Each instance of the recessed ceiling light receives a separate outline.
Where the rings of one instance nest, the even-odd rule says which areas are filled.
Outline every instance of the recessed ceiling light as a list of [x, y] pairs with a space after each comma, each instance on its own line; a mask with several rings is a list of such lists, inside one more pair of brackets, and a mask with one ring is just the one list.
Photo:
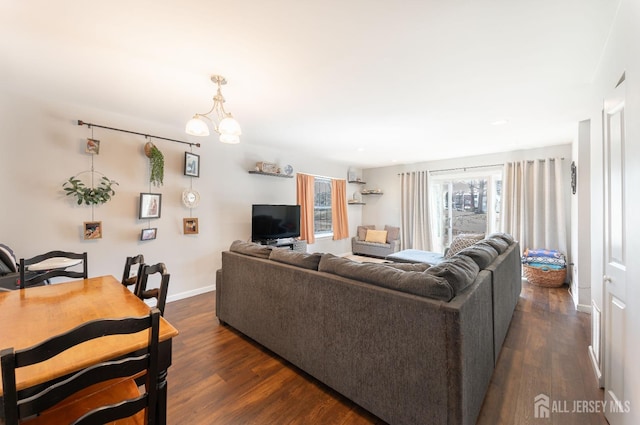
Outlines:
[[495, 126], [504, 125], [508, 123], [509, 121], [505, 119], [501, 119], [493, 122], [491, 124]]

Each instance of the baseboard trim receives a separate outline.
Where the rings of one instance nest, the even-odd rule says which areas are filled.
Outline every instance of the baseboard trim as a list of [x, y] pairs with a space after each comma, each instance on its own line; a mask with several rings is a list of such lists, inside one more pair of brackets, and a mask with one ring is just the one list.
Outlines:
[[216, 286], [215, 284], [195, 289], [196, 290], [187, 291], [172, 295], [167, 297], [167, 302], [177, 301], [183, 299], [188, 298], [210, 292], [215, 291]]
[[593, 313], [590, 305], [579, 304], [575, 306], [577, 311], [589, 314]]
[[594, 350], [592, 345], [589, 345], [588, 349], [589, 355], [594, 372], [600, 388], [604, 388], [604, 384], [603, 377], [598, 364]]

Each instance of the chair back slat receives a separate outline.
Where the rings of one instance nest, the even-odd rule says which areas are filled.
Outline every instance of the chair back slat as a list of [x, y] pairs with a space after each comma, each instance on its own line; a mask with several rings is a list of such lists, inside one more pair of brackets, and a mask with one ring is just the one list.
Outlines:
[[[142, 269], [141, 275], [136, 286], [135, 293], [142, 300], [154, 298], [157, 300], [156, 307], [160, 310], [162, 315], [164, 314], [164, 310], [166, 303], [170, 275], [167, 271], [166, 267], [164, 263], [158, 263], [154, 265], [144, 265]], [[147, 289], [149, 276], [154, 275], [155, 274], [160, 274], [160, 282], [158, 288]]]
[[[20, 289], [31, 286], [47, 282], [54, 277], [66, 277], [78, 279], [84, 279], [88, 278], [88, 270], [87, 253], [78, 253], [56, 250], [54, 250], [28, 259], [22, 258], [19, 263], [20, 283]], [[60, 269], [47, 270], [42, 272], [31, 273], [27, 274], [28, 266], [36, 264], [45, 260], [58, 257], [82, 260], [83, 271], [81, 272], [72, 270]]]
[[[124, 286], [136, 285], [142, 273], [142, 269], [144, 265], [144, 257], [141, 253], [137, 255], [132, 257], [127, 257], [125, 262], [125, 266], [123, 272], [123, 276], [121, 282]], [[138, 264], [138, 269], [135, 276], [130, 276], [131, 267]]]
[[[79, 391], [91, 386], [118, 378], [125, 378], [145, 375], [145, 392], [139, 397], [95, 408], [77, 420], [74, 424], [82, 425], [104, 423], [133, 415], [146, 407], [145, 415], [150, 419], [149, 423], [154, 423], [157, 398], [158, 372], [158, 355], [160, 312], [157, 308], [153, 308], [148, 316], [117, 319], [102, 319], [88, 322], [73, 329], [28, 348], [16, 351], [11, 348], [0, 351], [0, 363], [2, 367], [3, 400], [6, 425], [16, 425], [24, 418], [44, 412]], [[24, 366], [43, 362], [81, 343], [104, 336], [132, 334], [145, 330], [149, 330], [148, 345], [134, 354], [125, 356], [119, 359], [102, 362], [77, 371], [37, 392], [22, 395], [25, 391], [18, 392], [16, 386], [16, 369]]]

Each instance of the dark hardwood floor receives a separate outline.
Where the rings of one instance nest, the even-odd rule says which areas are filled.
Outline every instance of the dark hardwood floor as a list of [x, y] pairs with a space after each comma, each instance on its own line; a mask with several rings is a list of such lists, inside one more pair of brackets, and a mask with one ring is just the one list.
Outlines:
[[[169, 303], [164, 316], [181, 332], [174, 340], [173, 361], [168, 378], [168, 424], [265, 425], [284, 424], [385, 424], [382, 421], [267, 350], [254, 343], [229, 327], [219, 325], [215, 316], [215, 292]], [[573, 413], [574, 401], [602, 400], [604, 394], [598, 388], [587, 355], [589, 340], [589, 315], [575, 311], [566, 288], [541, 288], [525, 284], [478, 420], [478, 424], [607, 424], [600, 413]], [[534, 418], [534, 396], [544, 393], [559, 407], [570, 412], [552, 411], [549, 419]]]

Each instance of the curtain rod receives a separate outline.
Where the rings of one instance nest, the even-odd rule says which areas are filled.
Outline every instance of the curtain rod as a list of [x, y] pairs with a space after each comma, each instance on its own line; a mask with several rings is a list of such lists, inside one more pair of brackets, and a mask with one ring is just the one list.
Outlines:
[[147, 138], [151, 138], [164, 140], [178, 143], [187, 144], [187, 145], [200, 147], [200, 143], [194, 143], [177, 140], [163, 137], [146, 134], [138, 132], [132, 131], [116, 128], [104, 126], [92, 123], [88, 123], [78, 119], [77, 124], [79, 126], [85, 125], [89, 128], [94, 127], [106, 129], [116, 131], [143, 136]]

